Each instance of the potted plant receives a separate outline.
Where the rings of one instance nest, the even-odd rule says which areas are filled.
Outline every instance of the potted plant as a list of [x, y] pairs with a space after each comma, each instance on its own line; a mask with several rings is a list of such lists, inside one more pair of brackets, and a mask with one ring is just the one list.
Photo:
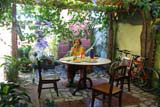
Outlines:
[[54, 67], [54, 56], [53, 58], [48, 56], [42, 56], [42, 58], [40, 60], [42, 61], [42, 65], [43, 69], [54, 69], [55, 65]]
[[31, 100], [27, 93], [26, 93], [25, 89], [14, 83], [0, 83], [0, 107], [28, 107], [28, 104], [31, 104]]
[[14, 57], [10, 56], [6, 56], [8, 55], [4, 56], [5, 62], [1, 64], [3, 65], [0, 66], [4, 66], [4, 70], [6, 74], [6, 78], [7, 80], [12, 82], [16, 82], [18, 78], [18, 72], [21, 68], [21, 61]]
[[21, 67], [20, 71], [24, 73], [28, 73], [32, 71], [32, 63], [29, 58], [25, 57], [20, 57], [22, 58], [19, 58], [21, 63]]
[[31, 46], [29, 45], [25, 45], [27, 46], [23, 46], [19, 48], [18, 49], [18, 58], [25, 57], [29, 58], [29, 53], [31, 49]]

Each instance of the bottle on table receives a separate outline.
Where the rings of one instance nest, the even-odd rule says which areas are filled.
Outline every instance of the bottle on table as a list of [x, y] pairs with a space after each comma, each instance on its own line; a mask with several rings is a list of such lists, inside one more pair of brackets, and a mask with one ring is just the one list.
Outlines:
[[90, 58], [93, 59], [94, 57], [94, 51], [93, 47], [90, 51]]

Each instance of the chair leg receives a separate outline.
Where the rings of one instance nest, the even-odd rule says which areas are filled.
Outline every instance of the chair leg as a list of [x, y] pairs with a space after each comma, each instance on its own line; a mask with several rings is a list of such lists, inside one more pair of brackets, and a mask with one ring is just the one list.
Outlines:
[[54, 84], [54, 88], [57, 94], [57, 96], [59, 96], [58, 91], [57, 82], [54, 82], [53, 86]]
[[39, 83], [38, 88], [38, 97], [39, 99], [41, 95], [42, 83]]
[[120, 88], [123, 92], [124, 80], [124, 79], [120, 81], [121, 85]]
[[105, 101], [106, 97], [104, 93], [102, 99], [103, 106], [105, 103]]
[[105, 94], [103, 94], [103, 100], [107, 99], [106, 98]]
[[112, 105], [112, 96], [109, 96], [108, 101], [108, 107], [111, 107]]
[[130, 93], [130, 78], [128, 78], [128, 90]]
[[122, 92], [120, 92], [119, 95], [119, 107], [122, 107]]
[[95, 95], [95, 91], [93, 90], [92, 92], [92, 96], [91, 107], [94, 107]]

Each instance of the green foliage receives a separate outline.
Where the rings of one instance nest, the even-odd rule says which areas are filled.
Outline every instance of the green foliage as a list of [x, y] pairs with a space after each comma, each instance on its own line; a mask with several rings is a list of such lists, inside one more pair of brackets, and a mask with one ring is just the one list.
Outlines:
[[24, 73], [27, 73], [32, 71], [32, 63], [29, 58], [25, 57], [20, 57], [19, 60], [20, 58], [21, 66], [20, 71]]
[[154, 1], [152, 4], [151, 9], [151, 13], [154, 18], [156, 18], [160, 17], [160, 1]]
[[28, 104], [31, 103], [31, 99], [30, 98], [27, 94], [24, 88], [23, 88], [16, 84], [12, 83], [0, 83], [0, 107], [21, 107], [28, 103]]
[[[85, 15], [83, 15], [84, 11], [84, 10], [91, 11], [96, 8], [98, 12], [99, 11], [105, 11], [110, 10], [108, 11], [116, 10], [117, 8], [117, 6], [107, 6], [95, 5], [92, 3], [86, 3], [78, 1], [71, 1], [63, 0], [59, 1], [55, 0], [40, 0], [39, 4], [34, 1], [36, 0], [16, 0], [17, 3], [22, 2], [20, 3], [25, 3], [21, 6], [24, 7], [24, 11], [17, 11], [17, 14], [19, 14], [19, 12], [29, 19], [39, 20], [42, 21], [46, 20], [52, 23], [52, 24], [51, 28], [43, 28], [44, 34], [45, 35], [50, 35], [54, 33], [54, 34], [58, 36], [59, 40], [70, 38], [71, 38], [72, 41], [72, 33], [68, 28], [69, 22], [70, 24], [78, 21], [82, 22], [83, 18], [84, 20]], [[18, 20], [17, 23], [17, 32], [19, 36], [20, 40], [27, 40], [30, 44], [30, 42], [34, 42], [36, 39], [36, 38], [33, 32], [31, 33], [25, 33], [24, 34], [23, 29], [25, 25], [29, 25], [29, 29], [32, 30], [38, 29], [33, 25], [33, 20], [22, 21]], [[60, 17], [60, 13], [63, 8], [70, 8], [71, 11], [76, 10], [77, 12], [72, 21], [68, 22], [64, 22]], [[7, 4], [8, 10], [4, 10], [4, 13], [7, 13], [2, 15], [3, 16], [0, 21], [1, 21], [1, 23], [7, 22], [9, 25], [12, 20], [11, 10], [11, 4], [13, 1], [6, 0], [2, 0], [6, 2], [2, 2], [1, 4], [4, 5], [2, 4]], [[37, 7], [39, 8], [35, 8], [34, 4], [38, 4]], [[18, 15], [17, 20], [19, 17]], [[11, 21], [6, 21], [9, 20]], [[83, 9], [83, 13], [82, 11]], [[7, 2], [8, 1], [10, 2]], [[41, 5], [42, 4], [44, 5]], [[73, 12], [72, 13], [73, 15]], [[6, 18], [7, 17], [9, 18]]]
[[26, 73], [27, 72], [31, 72], [32, 70], [32, 62], [31, 62], [29, 57], [29, 53], [31, 49], [31, 46], [29, 45], [23, 45], [25, 46], [20, 46], [22, 47], [18, 48], [18, 59], [21, 63], [21, 66], [20, 71]]
[[7, 79], [8, 81], [17, 82], [18, 76], [18, 72], [21, 68], [21, 61], [14, 57], [10, 56], [6, 56], [8, 55], [4, 56], [5, 62], [0, 65], [5, 67], [4, 68], [4, 69], [6, 73]]
[[138, 2], [137, 1], [137, 6], [141, 7], [142, 8], [146, 11], [152, 10], [151, 9], [151, 2], [150, 4], [151, 0], [142, 0]]
[[[68, 8], [76, 10], [92, 10], [96, 8], [99, 11], [114, 11], [119, 9], [119, 7], [114, 5], [104, 5], [105, 0], [101, 0], [99, 4], [99, 0], [97, 3], [97, 5], [95, 5], [91, 2], [87, 2], [87, 3], [76, 0], [58, 0], [40, 0], [40, 2], [36, 3], [35, 0], [1, 0], [0, 3], [0, 11], [2, 14], [0, 15], [1, 23], [4, 23], [4, 19], [6, 23], [8, 21], [6, 20], [11, 20], [11, 3], [15, 2], [20, 3], [18, 2], [25, 4], [23, 5], [27, 5], [28, 9], [26, 8], [25, 12], [29, 11], [28, 12], [33, 10], [34, 8], [33, 4], [34, 5], [40, 5], [44, 7], [50, 8], [57, 7], [60, 9], [64, 9]], [[159, 12], [160, 1], [158, 0], [150, 1], [152, 0], [122, 0], [123, 3], [125, 8], [128, 9], [129, 6], [132, 5], [137, 6], [144, 9], [144, 10], [149, 11], [152, 9], [153, 16], [158, 17], [160, 13]], [[116, 2], [119, 0], [113, 0], [111, 2]], [[39, 9], [43, 9], [45, 8], [41, 8]], [[48, 16], [46, 15], [46, 17], [50, 17]]]
[[24, 57], [29, 58], [29, 53], [31, 49], [31, 46], [30, 45], [26, 45], [24, 46], [20, 46], [22, 47], [18, 48], [18, 58]]
[[[34, 0], [30, 1], [26, 0], [22, 0], [25, 1], [25, 5], [23, 5], [24, 12], [22, 10], [20, 14], [24, 14], [25, 16], [31, 19], [38, 20], [42, 22], [45, 20], [46, 20], [52, 23], [51, 27], [50, 28], [44, 27], [40, 30], [43, 30], [45, 36], [49, 36], [54, 34], [57, 35], [58, 41], [62, 40], [69, 39], [69, 41], [72, 41], [73, 38], [72, 33], [69, 29], [69, 24], [72, 24], [78, 22], [76, 21], [82, 22], [87, 19], [88, 20], [92, 22], [88, 24], [90, 30], [90, 34], [88, 35], [86, 34], [87, 37], [89, 37], [89, 35], [93, 35], [93, 27], [97, 24], [102, 24], [103, 26], [103, 27], [99, 29], [103, 29], [104, 26], [106, 27], [107, 19], [105, 15], [103, 14], [107, 11], [113, 11], [119, 9], [117, 6], [111, 5], [102, 5], [104, 4], [102, 0], [101, 3], [97, 3], [97, 5], [94, 5], [94, 4], [90, 2], [86, 3], [78, 1], [73, 1], [75, 0], [70, 1], [64, 0], [59, 1], [55, 0], [40, 0], [40, 2], [36, 4], [38, 4], [38, 5], [33, 7], [33, 4], [35, 4], [35, 2]], [[128, 9], [130, 5], [133, 5], [139, 7], [147, 12], [151, 12], [153, 17], [158, 17], [160, 12], [159, 11], [158, 6], [153, 4], [157, 4], [157, 1], [151, 2], [153, 1], [147, 0], [132, 0], [134, 1], [128, 0], [123, 0], [124, 6], [124, 8]], [[22, 30], [24, 25], [29, 25], [29, 29], [32, 30], [32, 31], [37, 29], [38, 28], [33, 25], [34, 20], [20, 21], [19, 19], [19, 25]], [[68, 14], [73, 16], [73, 18], [67, 22], [63, 21], [63, 18], [60, 17], [62, 9], [66, 9], [64, 8], [68, 8], [69, 10]], [[19, 29], [19, 35], [24, 35], [23, 36], [23, 38], [25, 38], [28, 42], [32, 42], [36, 40], [34, 33], [25, 33], [21, 34], [21, 32]], [[96, 11], [99, 16], [99, 18], [95, 18], [91, 16], [92, 11]], [[117, 0], [115, 0], [111, 2], [117, 2]], [[79, 36], [83, 36], [81, 32]]]
[[0, 0], [0, 26], [9, 25], [12, 20], [11, 7], [11, 2], [12, 4], [13, 0]]
[[[119, 8], [116, 6], [111, 6], [113, 5], [107, 6], [103, 4], [104, 0], [103, 0], [101, 4], [94, 5], [92, 2], [83, 2], [76, 0], [40, 0], [40, 2], [36, 3], [42, 5], [49, 7], [54, 7], [52, 6], [58, 7], [63, 9], [70, 8], [74, 9], [77, 10], [75, 9], [88, 10], [93, 10], [91, 9], [96, 8], [101, 11], [111, 11], [116, 10]], [[29, 1], [31, 0], [22, 0], [25, 1], [26, 4], [34, 5], [35, 3], [35, 1], [33, 0]]]
[[158, 0], [123, 0], [124, 5], [125, 3], [124, 7], [128, 8], [130, 5], [137, 7], [139, 7], [139, 8], [144, 10], [146, 13], [150, 13], [152, 16], [153, 17], [155, 18], [160, 17], [160, 1]]
[[[160, 17], [160, 1], [158, 0], [150, 1], [152, 0], [122, 0], [123, 4], [124, 4], [123, 8], [113, 5], [104, 5], [106, 1], [105, 0], [97, 1], [96, 5], [91, 2], [83, 2], [76, 0], [40, 0], [37, 4], [35, 0], [1, 0], [0, 3], [0, 12], [3, 14], [0, 14], [0, 24], [4, 25], [8, 24], [9, 25], [10, 24], [12, 20], [11, 7], [11, 3], [15, 2], [18, 3], [23, 4], [21, 10], [17, 10], [17, 32], [19, 36], [20, 40], [25, 41], [25, 40], [29, 43], [36, 41], [37, 39], [34, 33], [35, 32], [23, 32], [27, 24], [29, 28], [29, 30], [33, 31], [39, 29], [35, 26], [34, 25], [34, 20], [38, 20], [42, 22], [46, 20], [52, 23], [51, 27], [50, 28], [44, 27], [43, 26], [41, 30], [43, 30], [45, 36], [56, 35], [57, 35], [58, 41], [62, 40], [69, 39], [71, 42], [73, 38], [72, 33], [69, 29], [69, 24], [72, 24], [78, 22], [76, 21], [82, 22], [87, 19], [89, 19], [92, 23], [88, 24], [90, 31], [90, 35], [86, 34], [87, 38], [88, 36], [93, 34], [93, 27], [97, 24], [102, 24], [102, 26], [104, 26], [99, 29], [103, 29], [103, 27], [106, 27], [107, 19], [105, 15], [106, 11], [115, 11], [121, 9], [129, 9], [129, 6], [132, 5], [141, 9], [145, 9], [144, 10], [147, 14], [149, 11], [154, 18]], [[61, 19], [60, 15], [62, 10], [68, 8], [69, 10], [68, 14], [72, 14], [73, 18], [68, 22], [64, 22], [62, 17]], [[99, 18], [95, 18], [91, 16], [92, 11], [96, 11], [99, 16]], [[29, 19], [21, 21], [19, 17], [19, 15], [23, 15], [27, 18]], [[112, 0], [113, 3], [118, 2], [118, 0]], [[81, 32], [79, 36], [83, 36]]]
[[[31, 32], [32, 31], [39, 30], [39, 28], [34, 25], [33, 23], [36, 21], [44, 22], [45, 20], [51, 23], [51, 26], [49, 27], [45, 26], [41, 27], [40, 31], [41, 30], [42, 30], [44, 35], [47, 36], [56, 35], [56, 40], [58, 41], [68, 39], [66, 40], [72, 41], [73, 39], [73, 33], [69, 28], [70, 25], [76, 23], [76, 22], [80, 22], [82, 23], [86, 20], [90, 21], [89, 22], [88, 24], [88, 28], [87, 30], [91, 33], [84, 32], [86, 37], [88, 38], [93, 35], [93, 32], [92, 32], [95, 26], [96, 25], [101, 24], [102, 26], [99, 30], [106, 28], [107, 24], [107, 19], [105, 15], [105, 12], [101, 11], [97, 11], [99, 10], [96, 8], [92, 9], [92, 10], [68, 9], [68, 15], [72, 16], [71, 20], [65, 21], [63, 17], [61, 17], [61, 13], [63, 8], [57, 7], [53, 7], [55, 6], [50, 7], [45, 5], [40, 6], [36, 6], [34, 7], [30, 5], [19, 5], [21, 11], [18, 11], [21, 13], [17, 13], [17, 18], [21, 32], [22, 30], [23, 39], [25, 38], [28, 42], [32, 42], [38, 39], [36, 37], [34, 34], [35, 33], [25, 33], [23, 32], [25, 28], [24, 25], [28, 25], [28, 26]], [[20, 20], [20, 16], [24, 16], [24, 17], [28, 18], [27, 20]], [[82, 32], [77, 36], [81, 37], [85, 35], [84, 34], [83, 35]], [[94, 17], [93, 15], [94, 12]], [[81, 8], [83, 8], [82, 6]]]

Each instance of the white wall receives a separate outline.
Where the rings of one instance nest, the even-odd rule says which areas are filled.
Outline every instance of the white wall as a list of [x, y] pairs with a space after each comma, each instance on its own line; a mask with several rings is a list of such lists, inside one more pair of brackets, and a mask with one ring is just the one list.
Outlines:
[[[7, 30], [7, 28], [2, 27], [4, 28], [0, 28], [0, 64], [2, 64], [4, 62], [3, 57], [5, 55], [11, 55], [11, 31], [9, 30]], [[5, 78], [4, 77], [3, 67], [0, 67], [0, 82], [3, 82]]]

